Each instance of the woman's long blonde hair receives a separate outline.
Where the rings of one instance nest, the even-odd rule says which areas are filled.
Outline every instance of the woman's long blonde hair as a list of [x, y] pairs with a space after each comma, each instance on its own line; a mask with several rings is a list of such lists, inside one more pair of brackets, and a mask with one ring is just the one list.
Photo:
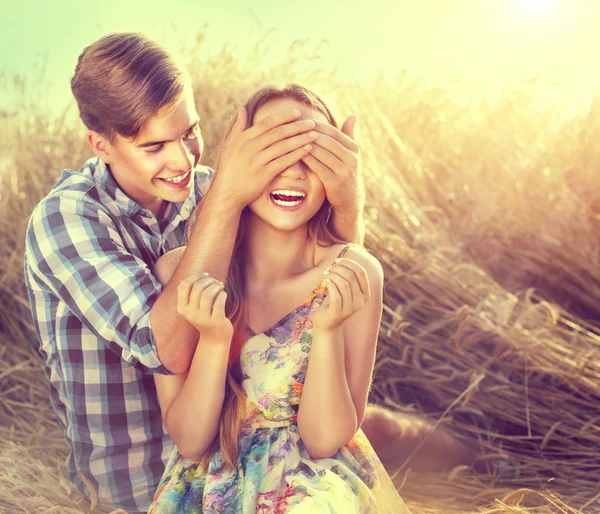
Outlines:
[[[245, 252], [245, 243], [249, 211], [247, 207], [242, 213], [225, 284], [227, 294], [226, 313], [232, 322], [234, 331], [230, 352], [225, 394], [218, 435], [200, 461], [200, 465], [206, 468], [216, 452], [220, 450], [223, 458], [223, 465], [232, 468], [237, 467], [239, 435], [246, 412], [246, 396], [241, 385], [242, 379], [240, 364], [240, 352], [246, 336], [246, 319], [244, 306], [245, 280], [244, 272]], [[295, 84], [289, 84], [281, 87], [271, 86], [261, 87], [244, 104], [248, 114], [248, 127], [253, 124], [255, 115], [260, 107], [275, 99], [288, 98], [310, 107], [322, 113], [333, 127], [338, 127], [333, 115], [321, 98], [306, 88]], [[308, 234], [313, 246], [313, 263], [317, 246], [327, 246], [344, 242], [333, 233], [329, 225], [331, 210], [329, 203], [326, 199], [320, 209], [308, 223]], [[235, 119], [232, 119], [223, 137], [223, 141], [232, 129]]]

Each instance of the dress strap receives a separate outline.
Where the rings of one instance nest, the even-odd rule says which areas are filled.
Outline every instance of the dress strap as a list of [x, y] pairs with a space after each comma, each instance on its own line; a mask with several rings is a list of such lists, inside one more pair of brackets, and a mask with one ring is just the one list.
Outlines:
[[351, 245], [351, 243], [347, 243], [342, 249], [339, 253], [337, 257], [335, 258], [341, 258], [347, 252]]

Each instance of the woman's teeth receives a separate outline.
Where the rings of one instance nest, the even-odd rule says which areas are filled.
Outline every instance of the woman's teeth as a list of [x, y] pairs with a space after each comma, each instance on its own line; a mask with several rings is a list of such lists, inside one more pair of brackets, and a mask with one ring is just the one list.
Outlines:
[[271, 196], [273, 200], [276, 204], [281, 206], [290, 207], [298, 205], [303, 201], [306, 195], [302, 192], [287, 190], [279, 190], [271, 192]]
[[170, 183], [176, 184], [181, 182], [185, 179], [186, 179], [189, 173], [190, 172], [186, 173], [177, 177], [169, 178], [164, 178], [164, 180]]

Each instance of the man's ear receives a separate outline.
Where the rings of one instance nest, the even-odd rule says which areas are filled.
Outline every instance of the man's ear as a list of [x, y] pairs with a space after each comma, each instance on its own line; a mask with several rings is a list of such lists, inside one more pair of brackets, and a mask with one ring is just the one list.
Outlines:
[[101, 160], [107, 164], [111, 164], [111, 160], [113, 159], [114, 155], [114, 148], [112, 144], [108, 141], [106, 137], [97, 132], [93, 130], [89, 130], [87, 134], [87, 139], [91, 146], [93, 153]]

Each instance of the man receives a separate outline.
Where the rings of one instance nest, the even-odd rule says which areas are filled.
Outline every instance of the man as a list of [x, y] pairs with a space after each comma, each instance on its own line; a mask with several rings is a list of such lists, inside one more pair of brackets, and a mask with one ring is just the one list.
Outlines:
[[[357, 166], [357, 146], [351, 138], [356, 117], [350, 117], [341, 130], [334, 133], [311, 120], [299, 121], [300, 112], [281, 112], [246, 130], [246, 112], [241, 110], [232, 132], [224, 144], [215, 178], [207, 194], [213, 171], [198, 165], [203, 147], [189, 76], [166, 51], [140, 34], [113, 34], [96, 41], [81, 54], [71, 83], [95, 158], [86, 162], [79, 171], [64, 170], [57, 184], [34, 210], [26, 235], [25, 276], [33, 316], [51, 385], [51, 401], [64, 430], [70, 449], [67, 466], [70, 479], [81, 493], [98, 499], [99, 508], [144, 512], [149, 506], [173, 445], [162, 425], [152, 373], [181, 373], [187, 371], [199, 334], [177, 314], [177, 285], [183, 278], [204, 273], [225, 280], [241, 211], [254, 200], [277, 174], [301, 159], [323, 180], [332, 209], [333, 229], [343, 238], [354, 241], [362, 240], [362, 196]], [[187, 218], [200, 200], [202, 207], [174, 275], [163, 288], [152, 274], [153, 264], [167, 251], [182, 246]]]

